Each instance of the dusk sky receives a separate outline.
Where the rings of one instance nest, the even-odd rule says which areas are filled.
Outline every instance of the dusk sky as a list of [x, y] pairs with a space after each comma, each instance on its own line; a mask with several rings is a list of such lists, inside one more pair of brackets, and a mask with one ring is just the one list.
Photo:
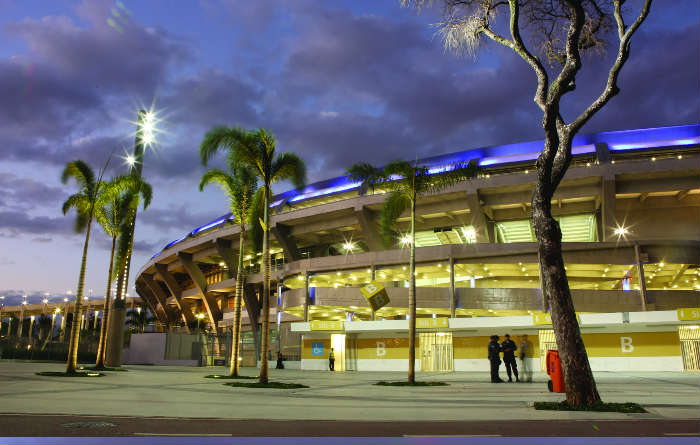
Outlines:
[[[227, 201], [218, 188], [196, 189], [204, 169], [198, 159], [198, 146], [205, 131], [217, 124], [267, 128], [278, 137], [278, 151], [294, 151], [307, 162], [309, 183], [339, 175], [354, 162], [381, 164], [396, 158], [412, 159], [483, 146], [541, 139], [540, 114], [532, 101], [535, 78], [528, 66], [508, 51], [487, 42], [475, 58], [446, 54], [432, 24], [438, 20], [440, 11], [401, 9], [399, 0], [337, 1], [285, 0], [91, 1], [0, 0], [0, 255], [0, 292], [11, 305], [25, 292], [35, 304], [46, 291], [57, 301], [76, 289], [83, 236], [73, 232], [74, 211], [63, 217], [60, 205], [77, 189], [74, 182], [62, 186], [58, 176], [67, 162], [81, 158], [98, 170], [113, 150], [116, 155], [107, 176], [126, 170], [121, 157], [133, 148], [134, 121], [139, 107], [154, 105], [164, 119], [157, 149], [146, 153], [143, 175], [154, 186], [154, 204], [138, 216], [131, 282], [142, 264], [169, 242], [227, 211]], [[697, 0], [655, 2], [647, 22], [633, 39], [631, 56], [620, 77], [621, 94], [583, 128], [582, 133], [697, 123], [700, 115], [700, 7]], [[616, 50], [613, 46], [606, 54], [586, 56], [575, 92], [566, 97], [563, 115], [570, 120], [599, 93]], [[86, 295], [104, 296], [110, 243], [99, 227], [94, 226], [88, 261]]]

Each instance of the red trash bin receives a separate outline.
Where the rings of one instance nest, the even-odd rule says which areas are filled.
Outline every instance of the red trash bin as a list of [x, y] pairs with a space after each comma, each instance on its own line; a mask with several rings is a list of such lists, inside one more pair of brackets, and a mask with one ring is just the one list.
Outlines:
[[548, 383], [548, 388], [550, 392], [554, 392], [565, 393], [565, 385], [559, 355], [557, 350], [548, 350], [546, 355], [547, 373], [551, 379]]

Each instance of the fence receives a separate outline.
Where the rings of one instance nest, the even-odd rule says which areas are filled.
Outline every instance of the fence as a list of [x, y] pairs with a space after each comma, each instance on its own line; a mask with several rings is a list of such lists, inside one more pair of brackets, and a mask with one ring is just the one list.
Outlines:
[[[69, 341], [64, 341], [40, 340], [36, 338], [18, 337], [12, 337], [0, 338], [0, 359], [49, 361], [66, 362], [68, 355]], [[78, 362], [85, 363], [94, 363], [96, 360], [98, 345], [98, 339], [88, 335], [81, 335], [78, 350]]]

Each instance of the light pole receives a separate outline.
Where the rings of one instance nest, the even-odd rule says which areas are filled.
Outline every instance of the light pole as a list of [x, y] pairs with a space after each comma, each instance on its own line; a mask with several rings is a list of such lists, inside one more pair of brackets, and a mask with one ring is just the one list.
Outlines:
[[23, 329], [23, 325], [24, 309], [27, 304], [26, 300], [27, 296], [25, 295], [22, 297], [26, 299], [21, 303], [21, 308], [19, 320], [19, 324], [17, 337], [21, 338]]
[[[128, 248], [125, 256], [123, 268], [118, 274], [117, 281], [117, 291], [110, 320], [110, 332], [105, 365], [112, 367], [120, 367], [122, 358], [122, 350], [126, 312], [126, 298], [134, 236], [134, 229], [137, 210], [137, 206], [134, 206], [127, 217], [131, 222], [122, 236], [126, 237]], [[137, 178], [141, 179], [145, 148], [155, 143], [155, 132], [156, 118], [153, 112], [142, 109], [138, 111], [137, 127], [133, 154], [126, 157], [129, 165], [129, 174]]]

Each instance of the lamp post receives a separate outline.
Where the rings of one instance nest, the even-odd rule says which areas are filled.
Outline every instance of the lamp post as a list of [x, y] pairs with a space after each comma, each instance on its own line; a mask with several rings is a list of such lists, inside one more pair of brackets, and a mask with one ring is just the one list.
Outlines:
[[[126, 313], [126, 298], [134, 236], [134, 229], [137, 210], [136, 205], [128, 216], [131, 221], [126, 232], [121, 235], [126, 237], [128, 246], [122, 270], [118, 272], [117, 283], [117, 291], [113, 305], [112, 315], [110, 315], [109, 340], [106, 351], [106, 366], [117, 367], [121, 365], [122, 351]], [[129, 174], [137, 178], [141, 178], [145, 148], [155, 143], [155, 129], [156, 119], [154, 113], [141, 109], [138, 113], [136, 134], [133, 154], [126, 157], [129, 165]]]
[[61, 309], [56, 307], [52, 315], [52, 317], [51, 326], [49, 334], [49, 340], [53, 340], [53, 335], [54, 331], [55, 323], [56, 316], [60, 313]]
[[24, 309], [27, 304], [26, 300], [27, 296], [25, 295], [22, 297], [26, 299], [21, 303], [21, 307], [19, 320], [19, 324], [17, 337], [21, 338], [23, 329], [23, 325]]

